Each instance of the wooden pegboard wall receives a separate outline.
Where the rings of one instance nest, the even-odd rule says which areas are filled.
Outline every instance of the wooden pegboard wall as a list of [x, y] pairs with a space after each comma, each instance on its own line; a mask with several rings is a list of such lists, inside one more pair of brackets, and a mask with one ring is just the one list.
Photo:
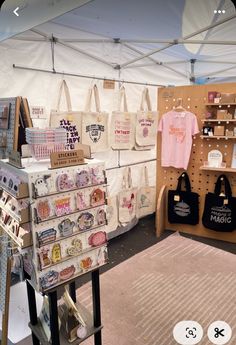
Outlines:
[[[230, 168], [233, 149], [233, 144], [236, 143], [236, 138], [227, 140], [223, 139], [204, 139], [200, 138], [202, 128], [204, 124], [200, 120], [205, 118], [208, 91], [217, 91], [223, 93], [234, 93], [236, 89], [236, 83], [225, 84], [198, 85], [168, 88], [160, 88], [158, 91], [158, 108], [160, 116], [169, 111], [177, 104], [177, 99], [182, 97], [182, 104], [185, 109], [193, 113], [197, 116], [200, 133], [193, 138], [193, 145], [187, 172], [191, 181], [192, 191], [197, 192], [200, 196], [199, 214], [200, 218], [198, 225], [170, 224], [167, 218], [167, 206], [164, 212], [157, 212], [156, 230], [158, 237], [166, 229], [168, 229], [210, 238], [236, 243], [236, 231], [230, 233], [216, 232], [205, 228], [202, 224], [201, 220], [204, 206], [205, 193], [214, 191], [215, 183], [217, 178], [220, 174], [225, 173], [231, 182], [232, 192], [236, 197], [236, 172], [230, 172], [200, 170], [200, 168], [207, 159], [208, 152], [213, 149], [219, 149], [223, 154], [223, 159]], [[184, 170], [169, 167], [165, 168], [161, 167], [161, 133], [158, 133], [157, 144], [157, 198], [162, 187], [166, 184], [166, 194], [169, 189], [176, 189], [177, 183], [177, 179]], [[232, 124], [228, 124], [227, 128], [232, 129], [232, 127], [236, 127], [236, 123]], [[167, 198], [163, 198], [164, 203], [167, 204]], [[158, 217], [163, 217], [163, 220], [158, 221]], [[162, 200], [157, 203], [160, 205]]]

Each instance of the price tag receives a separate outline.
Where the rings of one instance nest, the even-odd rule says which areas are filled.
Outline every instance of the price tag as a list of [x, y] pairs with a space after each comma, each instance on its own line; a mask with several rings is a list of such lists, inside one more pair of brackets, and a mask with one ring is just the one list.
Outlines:
[[228, 205], [228, 199], [224, 199], [224, 205]]
[[179, 195], [175, 195], [174, 197], [174, 201], [180, 201], [180, 196]]

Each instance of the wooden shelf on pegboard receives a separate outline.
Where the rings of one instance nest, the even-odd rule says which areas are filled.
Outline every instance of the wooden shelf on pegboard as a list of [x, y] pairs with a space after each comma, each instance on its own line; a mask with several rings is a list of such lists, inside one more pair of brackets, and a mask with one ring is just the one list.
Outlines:
[[224, 123], [229, 124], [227, 123], [232, 123], [236, 122], [236, 119], [202, 119], [201, 122], [204, 123], [209, 122], [218, 123], [222, 123], [220, 122]]
[[236, 172], [236, 168], [232, 168], [228, 167], [229, 168], [225, 167], [227, 168], [214, 167], [202, 166], [201, 165], [200, 170], [210, 171], [214, 171], [227, 172], [234, 173]]
[[200, 137], [203, 139], [218, 139], [216, 140], [220, 139], [224, 139], [226, 140], [231, 139], [236, 139], [236, 136], [215, 136], [201, 135]]

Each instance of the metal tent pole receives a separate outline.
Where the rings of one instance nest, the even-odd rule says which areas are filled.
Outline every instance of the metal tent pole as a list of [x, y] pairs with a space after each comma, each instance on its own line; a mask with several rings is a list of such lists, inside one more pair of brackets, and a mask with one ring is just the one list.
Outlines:
[[[182, 40], [186, 40], [195, 36], [201, 33], [220, 25], [227, 22], [232, 19], [236, 18], [236, 14], [234, 14], [217, 22], [207, 26], [195, 32], [183, 37]], [[128, 61], [127, 62], [120, 65], [121, 68], [147, 57], [171, 47], [174, 45], [178, 44], [178, 40], [177, 39], [173, 41], [173, 42], [163, 46], [163, 47], [156, 49], [152, 50], [148, 53], [145, 54], [141, 57], [136, 58]]]
[[13, 68], [23, 70], [33, 71], [45, 73], [56, 74], [66, 76], [77, 77], [90, 79], [105, 80], [111, 80], [115, 82], [122, 83], [138, 85], [150, 86], [157, 87], [164, 87], [167, 85], [160, 84], [148, 83], [133, 81], [126, 80], [122, 80], [114, 78], [104, 77], [87, 75], [72, 73], [57, 71], [43, 69], [27, 67], [23, 66], [18, 66], [20, 65], [13, 64]]

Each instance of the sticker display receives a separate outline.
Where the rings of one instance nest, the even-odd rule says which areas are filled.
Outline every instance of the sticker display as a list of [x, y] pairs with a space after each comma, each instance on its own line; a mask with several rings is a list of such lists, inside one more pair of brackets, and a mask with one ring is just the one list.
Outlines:
[[57, 243], [53, 245], [52, 252], [52, 263], [54, 264], [61, 261], [61, 247], [59, 243]]
[[94, 217], [92, 213], [88, 212], [83, 212], [78, 218], [77, 223], [79, 230], [83, 231], [86, 230], [91, 229], [94, 224]]
[[75, 271], [76, 270], [74, 265], [70, 265], [72, 266], [67, 267], [61, 271], [60, 271], [59, 275], [61, 280], [64, 281], [69, 279], [74, 275]]
[[76, 206], [78, 210], [82, 210], [86, 209], [90, 207], [90, 195], [86, 189], [82, 190], [80, 190], [76, 195]]
[[89, 236], [88, 241], [89, 245], [94, 246], [99, 246], [106, 243], [107, 241], [106, 232], [102, 231], [97, 231], [99, 232], [94, 233]]
[[65, 173], [61, 173], [57, 178], [56, 185], [57, 185], [57, 189], [59, 192], [73, 189], [75, 186], [74, 181], [70, 178], [69, 174]]
[[83, 249], [82, 242], [82, 241], [76, 238], [72, 242], [72, 246], [67, 249], [67, 254], [70, 256], [75, 256], [79, 254], [82, 250]]
[[99, 188], [97, 188], [93, 190], [90, 197], [90, 203], [91, 207], [95, 207], [101, 205], [105, 203], [105, 192], [101, 189]]
[[76, 186], [79, 188], [88, 186], [92, 183], [91, 182], [89, 171], [85, 170], [83, 170], [81, 171], [76, 173]]
[[70, 197], [64, 197], [60, 199], [58, 199], [54, 201], [55, 209], [56, 216], [62, 216], [68, 214], [72, 212]]
[[49, 257], [49, 254], [50, 248], [45, 246], [45, 247], [42, 248], [39, 254], [39, 260], [41, 269], [42, 268], [44, 268], [51, 265], [51, 261]]
[[37, 204], [36, 211], [37, 209], [37, 220], [39, 221], [43, 221], [53, 216], [54, 215], [54, 211], [49, 200], [45, 199], [46, 200], [40, 200]]
[[75, 225], [75, 222], [70, 220], [68, 217], [67, 219], [64, 219], [60, 224], [59, 222], [58, 228], [60, 232], [60, 234], [62, 237], [66, 237], [72, 235], [73, 233], [73, 229]]
[[42, 289], [47, 289], [57, 284], [58, 283], [59, 273], [54, 270], [51, 270], [45, 274], [41, 279], [40, 277], [40, 282]]
[[105, 173], [102, 167], [101, 166], [98, 166], [90, 168], [90, 174], [91, 180], [91, 184], [94, 185], [105, 183]]
[[36, 233], [38, 244], [39, 248], [40, 247], [50, 242], [51, 242], [55, 241], [57, 232], [54, 228], [52, 228], [39, 232]]
[[50, 190], [49, 188], [48, 179], [52, 176], [50, 175], [44, 175], [43, 177], [37, 178], [33, 186], [34, 186], [34, 191], [36, 196], [43, 196], [48, 195]]

